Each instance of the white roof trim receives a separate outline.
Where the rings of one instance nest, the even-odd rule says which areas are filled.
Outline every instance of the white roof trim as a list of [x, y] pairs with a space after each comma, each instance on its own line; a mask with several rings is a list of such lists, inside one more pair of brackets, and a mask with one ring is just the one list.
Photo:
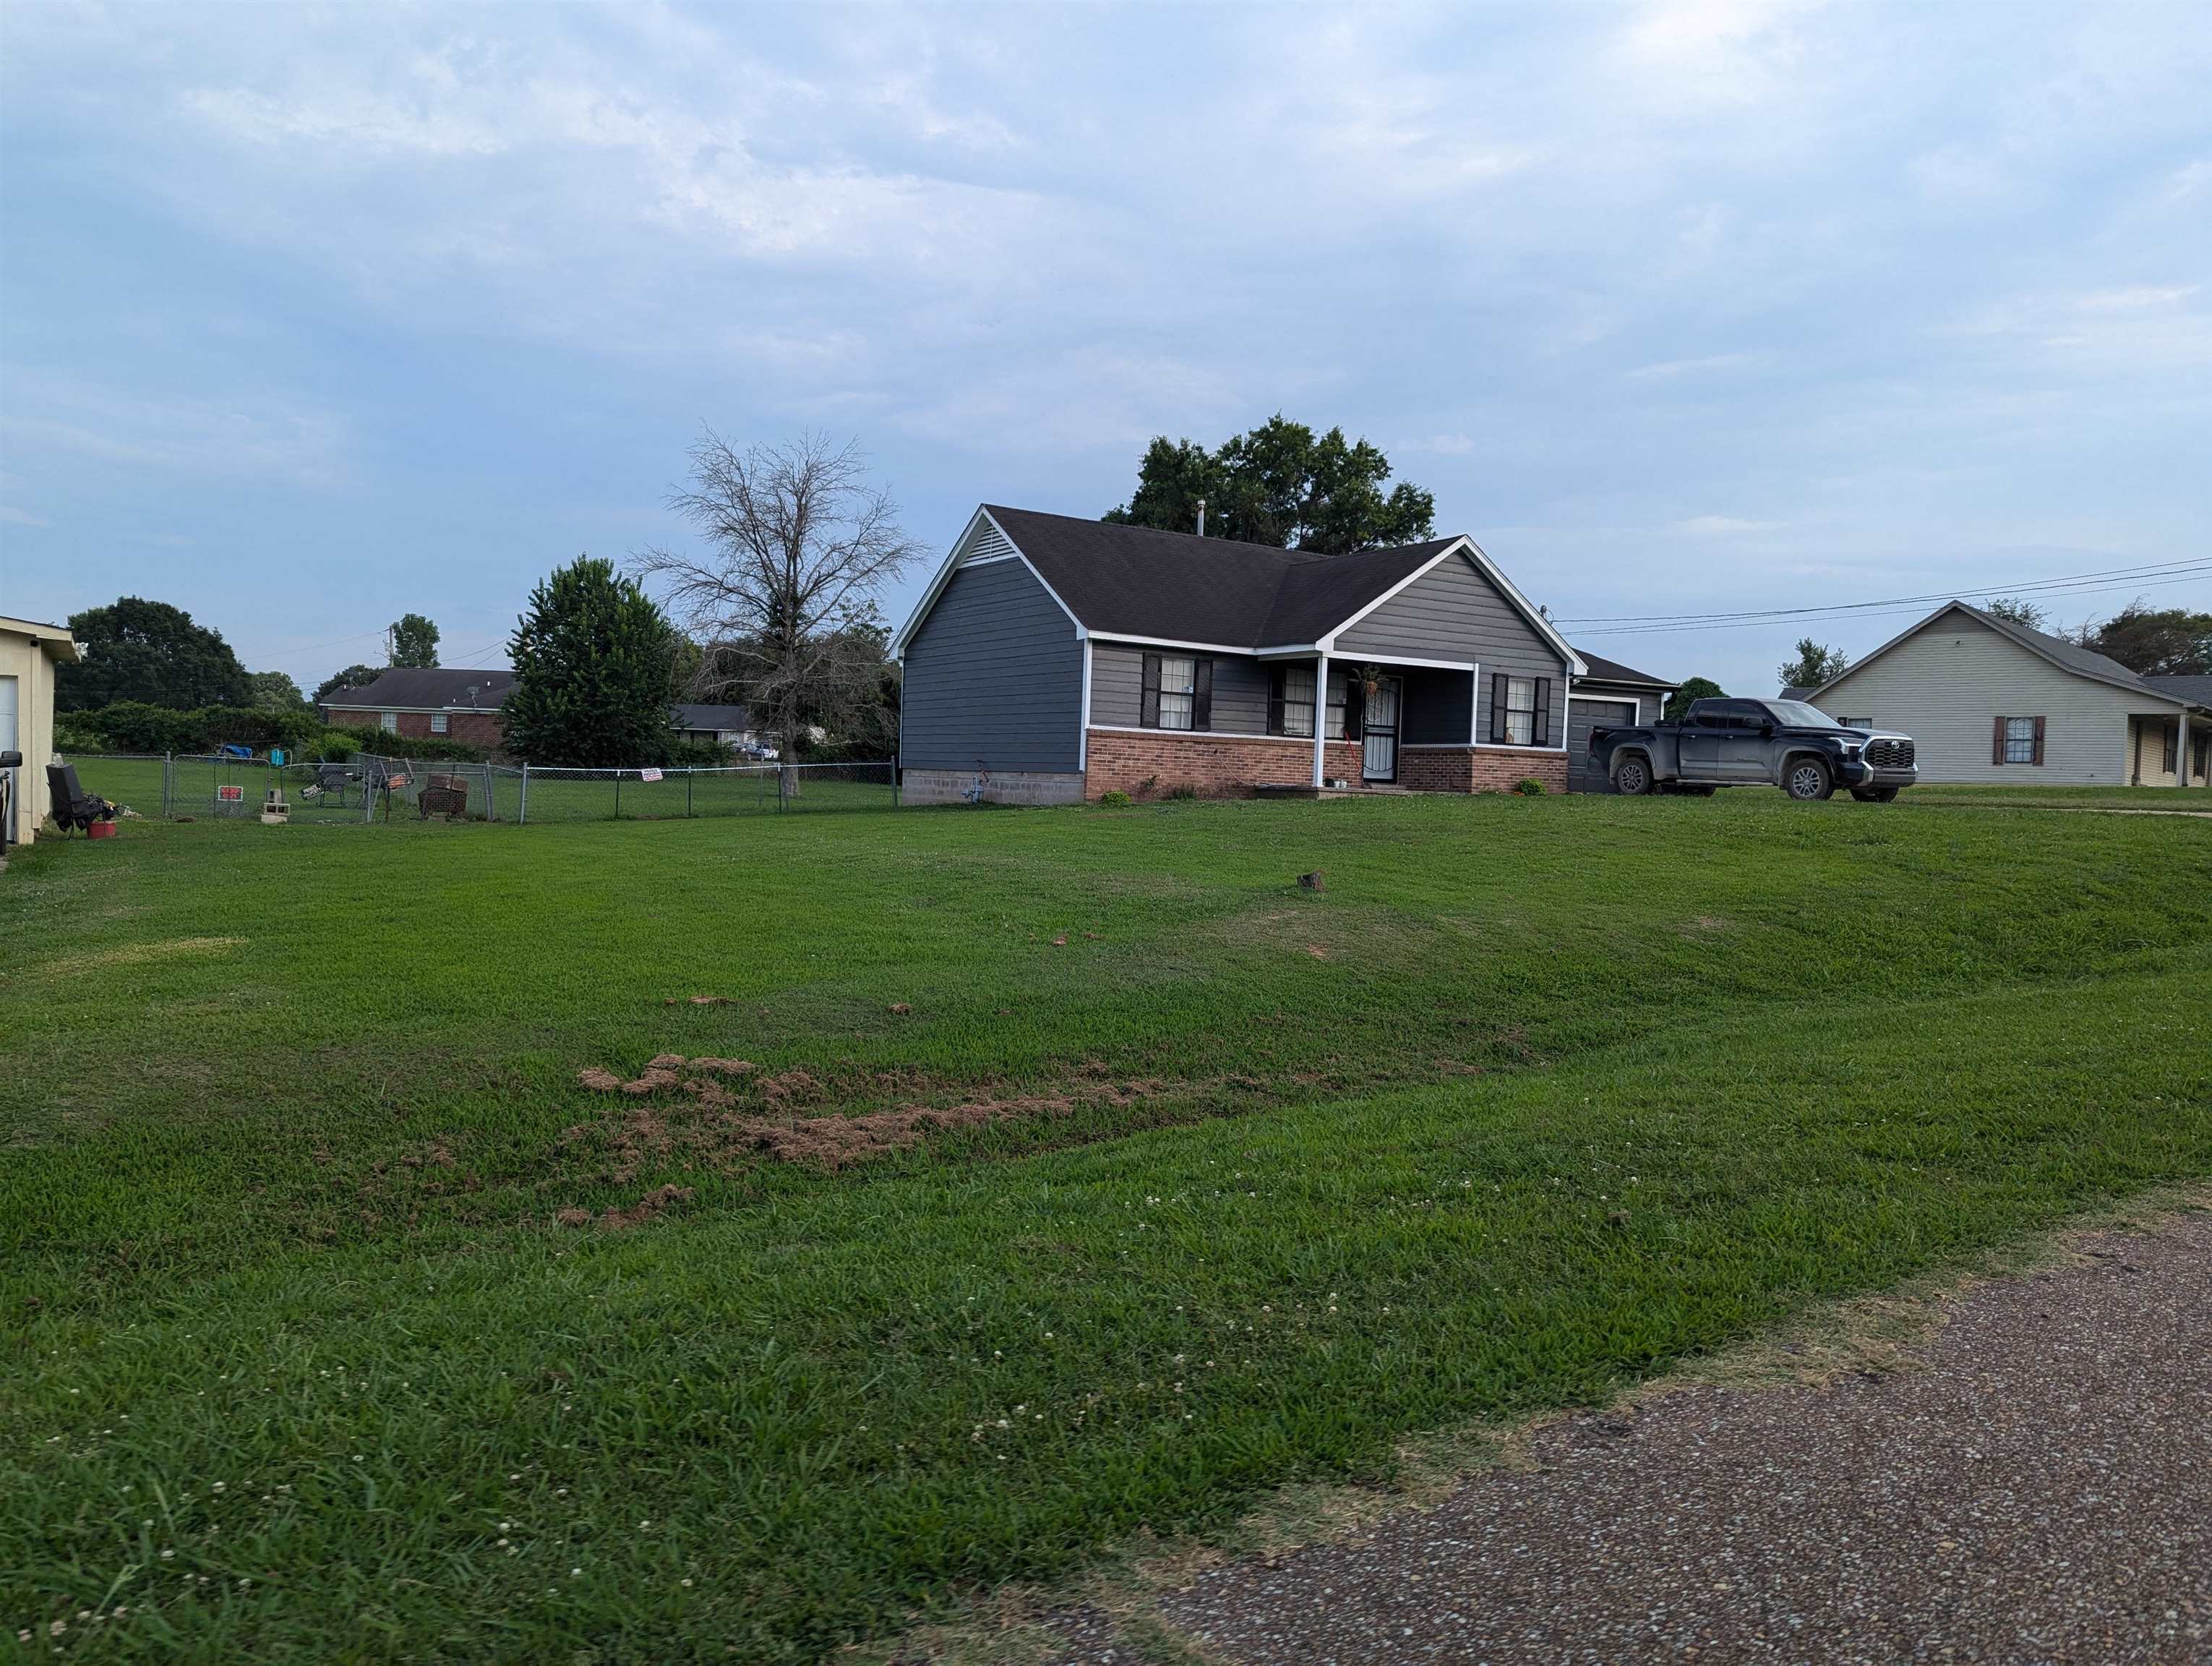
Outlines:
[[2186, 709], [2196, 704], [2185, 697], [2161, 694], [2139, 679], [2131, 681], [2070, 665], [2039, 646], [2002, 628], [2003, 621], [1990, 622], [1962, 600], [1955, 598], [1869, 654], [1838, 676], [1812, 690], [1807, 700], [1822, 695], [1954, 611], [1962, 611], [1977, 624], [1993, 630], [2000, 637], [2069, 675]]
[[1094, 641], [1193, 650], [1243, 657], [1256, 657], [1258, 651], [1248, 646], [1239, 646], [1114, 632], [1095, 631], [1089, 634]]
[[1434, 556], [1324, 635], [1320, 645], [1324, 651], [1335, 652], [1335, 637], [1356, 625], [1454, 555], [1464, 555], [1567, 664], [1571, 677], [1586, 674], [1588, 666], [1541, 613], [1534, 608], [1472, 538], [1461, 534]]
[[914, 635], [962, 563], [962, 556], [984, 526], [1000, 536], [1072, 623], [1078, 641], [1088, 639], [1086, 628], [1011, 537], [984, 507], [979, 506], [938, 570], [926, 593], [891, 641], [891, 658], [902, 661]]

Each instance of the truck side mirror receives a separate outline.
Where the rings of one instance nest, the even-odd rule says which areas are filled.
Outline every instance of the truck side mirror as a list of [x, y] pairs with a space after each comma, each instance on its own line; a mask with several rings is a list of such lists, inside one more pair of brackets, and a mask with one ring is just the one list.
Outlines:
[[21, 767], [22, 757], [20, 751], [10, 750], [0, 752], [0, 769], [11, 769]]
[[1760, 727], [1760, 733], [1763, 738], [1771, 739], [1776, 732], [1776, 727], [1771, 719], [1762, 721]]

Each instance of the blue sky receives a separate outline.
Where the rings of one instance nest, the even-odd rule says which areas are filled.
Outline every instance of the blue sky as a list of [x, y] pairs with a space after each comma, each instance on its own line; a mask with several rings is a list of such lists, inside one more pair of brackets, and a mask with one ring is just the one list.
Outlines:
[[[173, 600], [224, 631], [250, 665], [314, 681], [357, 658], [403, 610], [439, 620], [449, 663], [493, 664], [529, 585], [559, 562], [684, 538], [662, 505], [698, 427], [771, 441], [810, 428], [857, 438], [919, 536], [941, 549], [981, 499], [1096, 514], [1126, 496], [1150, 435], [1218, 440], [1276, 411], [1366, 435], [1558, 617], [1650, 616], [1954, 591], [2202, 556], [2212, 538], [2212, 9], [2201, 6], [1407, 9], [132, 8], [15, 4], [0, 15], [0, 611], [52, 619], [129, 591]], [[1570, 635], [1646, 669], [1765, 692], [1796, 628]], [[2064, 623], [2146, 596], [2212, 606], [2203, 580], [2056, 597]], [[1814, 634], [1858, 653], [1902, 626], [1887, 615], [1819, 623]]]

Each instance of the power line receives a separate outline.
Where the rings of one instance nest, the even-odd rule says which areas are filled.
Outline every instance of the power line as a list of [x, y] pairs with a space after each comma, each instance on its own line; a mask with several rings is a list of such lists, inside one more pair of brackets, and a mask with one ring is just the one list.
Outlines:
[[2060, 591], [2079, 587], [2123, 588], [2130, 580], [2160, 581], [2212, 574], [2212, 561], [2197, 557], [2139, 567], [2115, 569], [2045, 580], [2021, 581], [1851, 603], [1741, 611], [1644, 616], [1588, 616], [1555, 619], [1558, 625], [1603, 624], [1711, 624], [1739, 620], [1758, 622], [1867, 611], [1905, 605], [1948, 600], [1965, 595], [2016, 594]]
[[[1771, 628], [1782, 620], [1770, 616], [1722, 617], [1709, 621], [1651, 624], [1620, 624], [1595, 629], [1575, 629], [1576, 639], [1626, 635], [1677, 634], [1698, 631]], [[1986, 590], [1951, 591], [1927, 599], [1898, 599], [1893, 604], [1870, 603], [1863, 605], [1876, 610], [1856, 615], [1868, 619], [1917, 615], [1929, 600], [1953, 600], [1970, 597], [2018, 594], [2025, 587], [1999, 587]], [[2096, 583], [2069, 587], [2069, 593], [2087, 594], [2152, 590], [2166, 584], [2191, 582], [2199, 575], [2185, 572], [2165, 579]], [[2212, 575], [2212, 565], [2203, 570]]]

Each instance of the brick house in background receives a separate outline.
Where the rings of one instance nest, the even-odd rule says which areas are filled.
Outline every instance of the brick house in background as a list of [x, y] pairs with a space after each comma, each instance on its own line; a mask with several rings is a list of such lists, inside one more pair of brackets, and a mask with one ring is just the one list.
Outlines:
[[392, 667], [364, 687], [332, 690], [319, 705], [325, 721], [337, 727], [376, 728], [404, 739], [436, 737], [494, 750], [503, 747], [503, 732], [499, 708], [515, 677], [511, 671]]
[[1114, 790], [1193, 788], [1207, 794], [1385, 786], [1459, 793], [1506, 788], [1528, 777], [1566, 789], [1570, 688], [1589, 667], [1469, 538], [1331, 556], [987, 505], [978, 510], [892, 645], [904, 669], [900, 756], [907, 803], [951, 802], [986, 774], [983, 797], [1020, 803], [1075, 802]]

